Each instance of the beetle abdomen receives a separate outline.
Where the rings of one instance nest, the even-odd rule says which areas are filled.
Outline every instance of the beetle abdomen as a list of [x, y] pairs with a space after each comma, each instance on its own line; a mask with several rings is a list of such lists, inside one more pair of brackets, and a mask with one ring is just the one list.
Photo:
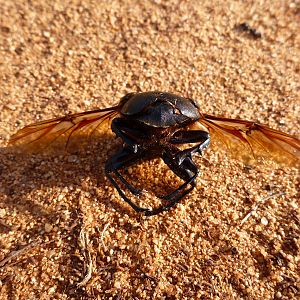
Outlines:
[[144, 92], [146, 93], [133, 94], [123, 105], [121, 109], [121, 115], [130, 119], [136, 120], [153, 127], [160, 127], [165, 128], [196, 120], [200, 118], [200, 114], [196, 105], [192, 100], [168, 93], [154, 92]]

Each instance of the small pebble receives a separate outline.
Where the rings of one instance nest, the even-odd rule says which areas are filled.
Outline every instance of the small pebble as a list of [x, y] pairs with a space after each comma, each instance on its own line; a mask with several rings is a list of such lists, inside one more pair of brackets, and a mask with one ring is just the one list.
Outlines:
[[264, 217], [262, 217], [261, 220], [261, 222], [263, 225], [267, 225], [268, 223], [268, 219]]
[[53, 227], [53, 225], [49, 223], [45, 223], [44, 228], [45, 232], [48, 233], [52, 231]]

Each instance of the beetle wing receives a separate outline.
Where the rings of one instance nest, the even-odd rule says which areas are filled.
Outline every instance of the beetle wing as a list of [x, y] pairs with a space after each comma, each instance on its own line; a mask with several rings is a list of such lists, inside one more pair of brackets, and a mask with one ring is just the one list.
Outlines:
[[225, 148], [231, 155], [248, 163], [253, 163], [270, 159], [280, 164], [283, 164], [291, 166], [296, 166], [300, 164], [300, 140], [290, 135], [250, 121], [235, 119], [231, 119], [213, 116], [207, 114], [203, 114], [199, 122], [207, 128], [212, 136], [212, 146], [219, 148]]
[[113, 118], [118, 115], [118, 106], [105, 109], [101, 109], [79, 113], [72, 114], [61, 117], [35, 123], [24, 127], [12, 136], [9, 141], [9, 145], [20, 146], [26, 150], [35, 152], [47, 149], [52, 149], [64, 147], [66, 149], [71, 147], [79, 141], [81, 142], [91, 136], [105, 128], [106, 129]]

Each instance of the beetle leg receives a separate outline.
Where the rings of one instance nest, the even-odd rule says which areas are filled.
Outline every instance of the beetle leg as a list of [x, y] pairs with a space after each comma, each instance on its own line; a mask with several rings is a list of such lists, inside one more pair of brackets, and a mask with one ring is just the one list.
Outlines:
[[142, 194], [142, 190], [135, 188], [121, 175], [117, 169], [114, 172], [115, 174], [126, 187], [128, 189], [129, 189], [131, 193], [137, 196], [141, 194]]
[[106, 172], [113, 172], [120, 180], [132, 194], [137, 195], [141, 194], [141, 190], [135, 188], [125, 180], [125, 178], [120, 174], [118, 170], [122, 168], [130, 165], [136, 162], [140, 157], [140, 155], [135, 154], [131, 152], [128, 148], [123, 148], [121, 151], [107, 161], [106, 164], [105, 168]]
[[[182, 179], [186, 181], [179, 187], [174, 191], [168, 194], [161, 197], [159, 198], [169, 201], [173, 201], [173, 198], [183, 191], [189, 184], [191, 184], [193, 189], [196, 185], [195, 180], [199, 173], [199, 171], [197, 167], [194, 162], [193, 162], [191, 157], [186, 157], [182, 159], [181, 158], [174, 160], [174, 156], [164, 155], [163, 158], [164, 161], [175, 174]], [[178, 201], [184, 196], [182, 196], [176, 201]], [[180, 165], [178, 161], [182, 161]]]
[[[187, 181], [173, 192], [169, 194], [162, 197], [164, 200], [168, 200], [167, 204], [151, 210], [145, 212], [144, 214], [147, 216], [155, 215], [167, 210], [168, 210], [175, 205], [185, 196], [193, 190], [195, 186], [195, 180], [198, 174], [198, 170], [196, 165], [194, 163], [191, 158], [186, 158], [181, 165], [176, 164], [172, 159], [168, 159], [164, 156], [164, 160], [168, 165], [173, 172], [181, 178]], [[185, 190], [184, 191], [185, 187], [191, 183], [191, 187]]]
[[181, 194], [171, 201], [166, 205], [162, 206], [159, 207], [151, 210], [145, 211], [144, 214], [146, 216], [150, 216], [155, 215], [168, 210], [172, 207], [176, 205], [179, 201], [193, 190], [194, 186], [193, 186], [186, 190]]
[[169, 141], [173, 144], [196, 143], [201, 143], [197, 145], [187, 149], [185, 149], [181, 151], [176, 154], [176, 158], [180, 158], [179, 163], [180, 165], [184, 158], [188, 156], [191, 157], [191, 155], [197, 152], [199, 152], [202, 156], [202, 151], [209, 145], [210, 141], [210, 136], [208, 132], [199, 130], [193, 130], [189, 131], [177, 131]]
[[137, 136], [139, 138], [145, 138], [145, 132], [137, 128], [132, 128], [132, 124], [128, 123], [128, 120], [125, 120], [121, 118], [116, 118], [112, 120], [111, 127], [112, 131], [125, 142], [126, 146], [128, 146], [135, 153], [137, 153], [139, 149], [139, 144], [137, 140]]
[[172, 144], [178, 144], [193, 143], [197, 143], [201, 142], [201, 144], [206, 142], [208, 139], [208, 143], [209, 143], [210, 137], [209, 133], [205, 131], [199, 130], [180, 130], [176, 132], [175, 132], [171, 138], [170, 141]]
[[[161, 198], [169, 201], [173, 201], [173, 197], [177, 196], [188, 184], [192, 184], [192, 186], [195, 186], [195, 180], [199, 172], [197, 167], [192, 160], [192, 155], [197, 152], [203, 153], [201, 152], [209, 145], [210, 141], [210, 137], [209, 133], [205, 131], [196, 130], [194, 131], [180, 131], [176, 132], [170, 140], [171, 144], [178, 144], [189, 143], [202, 142], [190, 148], [174, 153], [174, 149], [170, 151], [166, 151], [163, 157], [164, 161], [177, 176], [185, 180], [185, 183], [173, 192], [169, 194], [162, 197]], [[179, 196], [180, 200], [183, 196]]]
[[127, 202], [135, 211], [140, 212], [145, 212], [150, 209], [140, 207], [133, 203], [125, 194], [111, 174], [112, 172], [116, 175], [125, 186], [128, 189], [134, 194], [136, 195], [141, 193], [141, 191], [131, 186], [123, 177], [117, 170], [121, 168], [132, 164], [141, 157], [138, 155], [133, 153], [128, 149], [124, 148], [118, 153], [112, 157], [106, 162], [105, 169], [106, 175], [109, 179], [125, 202]]

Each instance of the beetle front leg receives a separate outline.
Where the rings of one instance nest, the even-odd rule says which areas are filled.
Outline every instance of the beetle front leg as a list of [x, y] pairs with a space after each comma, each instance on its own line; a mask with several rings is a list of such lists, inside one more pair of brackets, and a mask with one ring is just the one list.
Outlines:
[[171, 143], [174, 144], [196, 143], [200, 142], [203, 147], [207, 147], [209, 143], [210, 139], [210, 135], [208, 132], [200, 130], [179, 130], [174, 133], [170, 140]]
[[141, 191], [132, 187], [118, 171], [120, 169], [127, 166], [132, 164], [139, 159], [140, 159], [140, 155], [135, 154], [124, 147], [121, 151], [107, 161], [105, 167], [105, 171], [106, 175], [117, 190], [122, 199], [130, 205], [135, 211], [140, 212], [145, 212], [150, 209], [140, 207], [133, 203], [125, 194], [111, 174], [114, 173], [120, 180], [125, 186], [131, 192], [136, 195], [140, 194]]
[[172, 201], [172, 198], [178, 195], [188, 184], [192, 184], [192, 186], [195, 186], [195, 180], [199, 172], [197, 167], [192, 160], [192, 155], [198, 152], [201, 154], [204, 149], [209, 145], [210, 141], [210, 136], [208, 132], [199, 130], [193, 130], [189, 131], [182, 130], [175, 132], [170, 140], [171, 144], [175, 144], [194, 143], [201, 142], [194, 146], [187, 149], [177, 151], [171, 147], [166, 149], [166, 150], [162, 157], [164, 161], [177, 176], [185, 180], [185, 183], [173, 192], [160, 198], [170, 201]]
[[194, 186], [191, 187], [183, 192], [178, 196], [170, 201], [169, 202], [167, 205], [161, 206], [157, 208], [150, 210], [144, 212], [145, 216], [151, 216], [156, 215], [163, 212], [168, 210], [174, 206], [184, 197], [191, 192], [194, 188]]
[[[175, 174], [184, 180], [186, 180], [184, 184], [183, 184], [173, 192], [160, 198], [168, 201], [168, 203], [155, 209], [150, 210], [145, 212], [145, 215], [148, 216], [155, 215], [167, 210], [168, 210], [179, 202], [182, 198], [188, 194], [194, 189], [195, 185], [195, 180], [198, 174], [198, 168], [194, 163], [191, 158], [185, 158], [181, 165], [176, 164], [172, 157], [172, 156], [167, 158], [166, 156], [163, 158], [165, 162]], [[190, 183], [191, 187], [185, 190], [185, 189]]]
[[192, 185], [192, 188], [194, 188], [196, 184], [195, 180], [199, 173], [199, 171], [197, 167], [194, 162], [193, 162], [191, 157], [186, 157], [183, 159], [179, 158], [179, 161], [183, 161], [179, 164], [178, 159], [174, 159], [174, 155], [164, 155], [163, 158], [164, 161], [175, 174], [179, 177], [185, 181], [183, 184], [174, 191], [168, 194], [161, 197], [159, 198], [169, 201], [173, 201], [173, 198], [179, 194], [190, 184]]
[[178, 159], [178, 163], [181, 164], [185, 157], [191, 157], [191, 155], [198, 152], [201, 154], [204, 149], [209, 145], [210, 141], [210, 135], [208, 132], [199, 130], [183, 131], [177, 131], [169, 141], [173, 144], [197, 143], [201, 143], [197, 145], [187, 149], [180, 151], [176, 154], [176, 158]]
[[139, 146], [138, 139], [145, 139], [146, 137], [144, 131], [143, 131], [138, 128], [132, 128], [132, 124], [128, 120], [120, 118], [116, 118], [112, 120], [111, 127], [112, 131], [119, 137], [123, 140], [127, 147], [131, 149], [133, 153], [137, 153], [139, 150]]

